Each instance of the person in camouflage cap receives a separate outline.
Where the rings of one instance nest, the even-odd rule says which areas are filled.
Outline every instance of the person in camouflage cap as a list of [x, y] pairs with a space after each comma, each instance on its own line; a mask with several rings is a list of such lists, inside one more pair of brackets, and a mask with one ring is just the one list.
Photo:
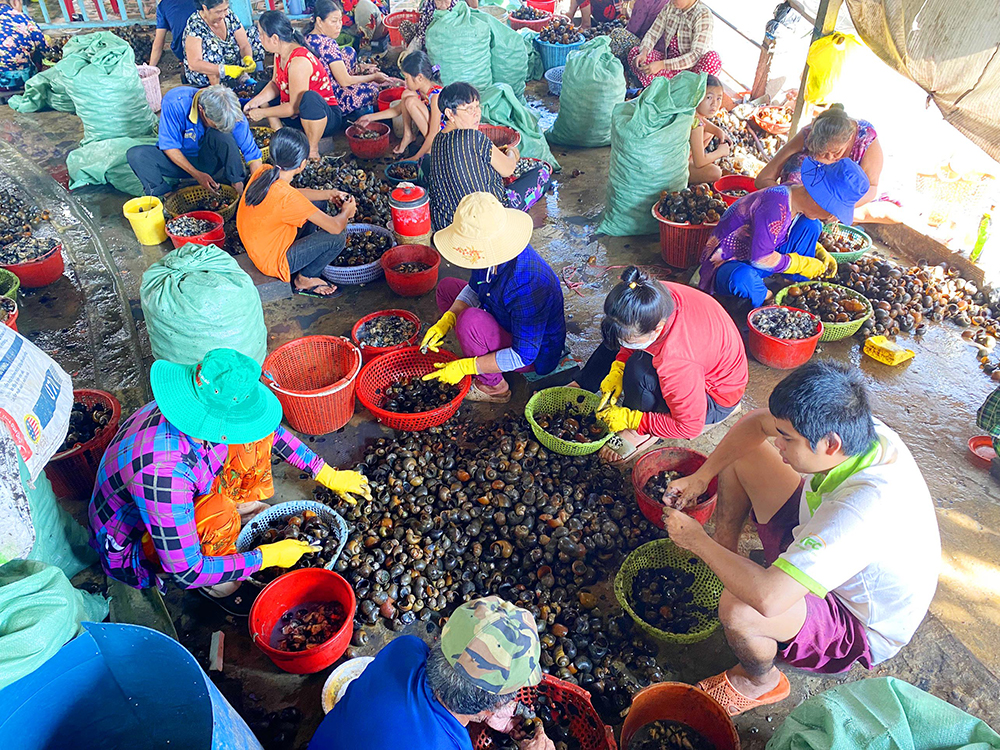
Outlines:
[[447, 662], [476, 686], [490, 693], [499, 694], [513, 693], [522, 687], [539, 684], [542, 674], [539, 662], [540, 646], [537, 628], [533, 617], [529, 612], [494, 596], [467, 602], [457, 608], [442, 628], [441, 647]]

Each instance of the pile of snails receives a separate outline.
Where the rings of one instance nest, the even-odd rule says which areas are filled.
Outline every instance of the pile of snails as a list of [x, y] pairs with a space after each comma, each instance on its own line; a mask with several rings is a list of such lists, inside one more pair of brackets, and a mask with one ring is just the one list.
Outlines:
[[341, 267], [350, 267], [364, 265], [378, 261], [384, 252], [392, 246], [392, 239], [390, 235], [370, 230], [360, 232], [352, 232], [347, 235], [346, 247], [336, 258], [334, 265]]
[[10, 320], [11, 316], [13, 316], [16, 310], [16, 305], [15, 301], [7, 297], [0, 297], [0, 316], [2, 316], [2, 322], [5, 323]]
[[[284, 519], [274, 521], [261, 537], [260, 544], [268, 544], [288, 539], [301, 540], [321, 549], [317, 552], [311, 552], [304, 555], [288, 570], [325, 567], [329, 564], [339, 545], [339, 531], [331, 526], [323, 517], [310, 509]], [[266, 584], [288, 571], [274, 566], [260, 571], [252, 577], [256, 582]]]
[[625, 750], [716, 750], [716, 746], [699, 732], [683, 722], [664, 720], [657, 720], [642, 726], [634, 735]]
[[57, 239], [46, 237], [40, 237], [28, 235], [15, 240], [10, 243], [0, 247], [0, 264], [7, 265], [12, 265], [31, 262], [46, 256], [60, 244]]
[[389, 412], [412, 414], [434, 410], [450, 403], [459, 395], [460, 389], [458, 385], [451, 385], [438, 380], [424, 380], [418, 377], [405, 377], [386, 387], [381, 407]]
[[553, 436], [569, 442], [586, 443], [597, 441], [607, 433], [608, 429], [606, 425], [598, 419], [594, 413], [582, 413], [572, 405], [567, 405], [557, 413], [536, 415], [535, 421], [545, 432]]
[[392, 164], [387, 168], [387, 175], [394, 179], [405, 181], [414, 182], [419, 179], [419, 167], [413, 163], [405, 163], [401, 162]]
[[511, 12], [510, 16], [515, 19], [527, 21], [535, 21], [544, 19], [548, 17], [548, 14], [531, 6], [523, 5], [522, 6]]
[[718, 222], [727, 207], [719, 194], [715, 192], [706, 182], [677, 191], [661, 193], [661, 199], [658, 210], [665, 219], [674, 223], [709, 224]]
[[850, 253], [863, 250], [867, 247], [868, 243], [864, 236], [855, 234], [850, 232], [838, 231], [835, 229], [830, 229], [821, 234], [819, 242], [828, 252], [841, 253]]
[[69, 426], [67, 435], [59, 449], [59, 453], [69, 450], [79, 445], [93, 440], [97, 433], [109, 424], [113, 415], [112, 409], [102, 403], [88, 404], [75, 401], [71, 409]]
[[[296, 187], [323, 190], [336, 189], [350, 194], [357, 200], [357, 211], [352, 222], [388, 226], [391, 219], [391, 210], [389, 204], [389, 194], [394, 187], [372, 172], [359, 168], [352, 158], [342, 165], [336, 157], [326, 156], [319, 160], [307, 162], [303, 172], [294, 178], [292, 184]], [[336, 201], [330, 201], [327, 211], [335, 214], [339, 209]]]
[[769, 307], [756, 313], [751, 320], [752, 326], [763, 334], [787, 340], [794, 340], [810, 338], [816, 334], [819, 328], [817, 320], [813, 315], [801, 310], [793, 310], [782, 307]]
[[661, 631], [685, 635], [701, 627], [715, 613], [695, 603], [692, 588], [696, 578], [693, 573], [675, 568], [669, 567], [658, 569], [643, 569], [633, 578], [631, 605], [643, 621]]
[[125, 41], [132, 47], [134, 54], [136, 63], [140, 64], [150, 59], [153, 43], [153, 35], [148, 28], [138, 24], [133, 24], [132, 26], [124, 27], [116, 27], [111, 29], [112, 33]]
[[788, 288], [785, 303], [790, 306], [806, 310], [817, 316], [825, 323], [846, 323], [868, 315], [868, 308], [864, 301], [850, 292], [833, 285], [817, 284], [813, 285], [793, 285]]
[[616, 19], [599, 23], [592, 23], [591, 27], [581, 30], [585, 39], [589, 40], [602, 35], [609, 35], [616, 29], [624, 28], [626, 24], [621, 18]]
[[411, 274], [423, 272], [431, 268], [429, 264], [417, 261], [413, 262], [405, 262], [398, 265], [393, 268], [393, 272], [401, 274]]
[[336, 601], [305, 605], [283, 613], [272, 637], [272, 647], [283, 651], [298, 652], [321, 645], [333, 637], [343, 626], [347, 620], [347, 614], [342, 604]]
[[215, 222], [205, 219], [191, 217], [183, 215], [166, 222], [166, 229], [169, 233], [179, 237], [199, 236], [207, 233], [219, 226]]
[[31, 202], [17, 186], [4, 178], [0, 183], [0, 248], [21, 239], [32, 236], [33, 226], [42, 221], [48, 221], [50, 217], [48, 210], [41, 210]]
[[417, 325], [411, 320], [395, 315], [380, 315], [368, 321], [358, 330], [357, 337], [363, 345], [378, 347], [389, 347], [398, 345], [410, 339], [417, 331]]
[[553, 18], [541, 31], [538, 37], [539, 41], [551, 44], [573, 44], [583, 40], [584, 38], [579, 29], [567, 18], [563, 16], [559, 16]]

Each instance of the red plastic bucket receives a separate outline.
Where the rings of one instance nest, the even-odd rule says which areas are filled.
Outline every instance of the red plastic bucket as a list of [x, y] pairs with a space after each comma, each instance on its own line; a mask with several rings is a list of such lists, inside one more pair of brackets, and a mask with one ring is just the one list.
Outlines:
[[363, 129], [356, 125], [350, 125], [345, 132], [350, 150], [357, 158], [369, 160], [381, 158], [388, 149], [390, 144], [389, 139], [391, 128], [383, 122], [372, 122], [364, 129], [378, 131], [379, 137], [370, 139], [360, 138], [356, 135]]
[[554, 13], [555, 7], [555, 0], [526, 0], [525, 4], [538, 10], [551, 13]]
[[[328, 667], [343, 655], [353, 635], [353, 621], [356, 609], [356, 602], [353, 590], [344, 578], [335, 572], [320, 568], [306, 568], [288, 572], [268, 584], [257, 597], [251, 609], [249, 619], [249, 632], [254, 643], [277, 666], [287, 672], [297, 674], [315, 673]], [[315, 647], [299, 652], [291, 652], [273, 648], [270, 644], [272, 634], [283, 614], [294, 608], [311, 603], [323, 603], [338, 601], [344, 606], [346, 617], [344, 624], [331, 639]]]
[[[366, 315], [357, 321], [351, 329], [351, 340], [360, 351], [363, 363], [366, 363], [377, 357], [387, 353], [416, 345], [418, 339], [420, 335], [420, 320], [415, 314], [409, 311], [400, 309], [387, 309]], [[396, 345], [384, 347], [362, 345], [359, 335], [360, 330], [366, 323], [378, 317], [391, 315], [401, 317], [415, 324], [414, 334], [407, 340]]]
[[420, 13], [416, 11], [399, 11], [390, 14], [383, 19], [383, 24], [388, 31], [390, 45], [399, 47], [404, 45], [404, 40], [399, 30], [400, 22], [407, 20], [417, 23], [420, 18]]
[[709, 237], [718, 224], [708, 224], [694, 225], [686, 223], [682, 224], [668, 221], [660, 213], [658, 209], [659, 201], [652, 206], [652, 213], [659, 223], [659, 233], [661, 252], [661, 256], [666, 264], [678, 268], [687, 268], [698, 262], [703, 248]]
[[105, 451], [117, 432], [121, 415], [121, 404], [112, 394], [103, 391], [87, 389], [80, 389], [73, 392], [74, 403], [81, 403], [87, 406], [102, 405], [112, 409], [112, 415], [108, 425], [99, 430], [91, 440], [54, 455], [46, 465], [45, 470], [57, 497], [76, 500], [87, 500], [93, 491], [99, 465]]
[[356, 379], [361, 367], [362, 359], [360, 351], [347, 338], [330, 336], [308, 336], [284, 344], [267, 356], [262, 366], [264, 382], [271, 388], [281, 403], [285, 418], [293, 429], [311, 435], [323, 435], [338, 430], [348, 422], [353, 414]]
[[[397, 294], [404, 297], [415, 297], [420, 296], [434, 289], [437, 284], [441, 259], [437, 251], [430, 246], [419, 244], [396, 245], [381, 256], [381, 264], [384, 271], [387, 284]], [[423, 262], [431, 267], [421, 272], [405, 274], [397, 272], [393, 269], [405, 262]]]
[[393, 102], [400, 100], [406, 87], [395, 87], [382, 90], [377, 97], [378, 111], [384, 111], [390, 108]]
[[62, 243], [58, 243], [53, 248], [40, 258], [20, 264], [0, 265], [0, 267], [13, 273], [19, 278], [21, 287], [30, 288], [40, 288], [55, 282], [64, 272], [64, 262], [62, 254]]
[[640, 728], [654, 721], [661, 720], [682, 722], [698, 732], [718, 750], [740, 750], [740, 740], [734, 724], [724, 708], [710, 696], [693, 686], [676, 682], [664, 682], [651, 685], [636, 693], [621, 731], [621, 746], [626, 749]]
[[753, 319], [760, 311], [771, 309], [783, 309], [801, 311], [796, 308], [780, 305], [769, 305], [752, 310], [747, 314], [748, 329], [748, 348], [755, 359], [766, 366], [777, 369], [794, 369], [806, 363], [814, 353], [823, 331], [822, 321], [816, 316], [809, 312], [818, 324], [818, 331], [811, 337], [804, 339], [783, 339], [765, 334], [755, 327]]
[[724, 191], [731, 190], [745, 190], [749, 193], [753, 193], [757, 190], [755, 183], [754, 178], [742, 175], [727, 175], [716, 181], [713, 186], [715, 192], [720, 193], [722, 199], [727, 205], [731, 205], [737, 201], [740, 197], [727, 195]]
[[19, 308], [15, 300], [15, 306], [14, 310], [6, 320], [5, 325], [10, 328], [16, 332], [18, 330], [16, 323], [18, 316], [19, 312]]
[[[689, 475], [695, 472], [707, 459], [704, 453], [681, 447], [664, 447], [648, 452], [637, 461], [632, 473], [632, 482], [638, 506], [644, 517], [659, 528], [664, 529], [662, 514], [665, 506], [660, 502], [660, 498], [653, 498], [645, 493], [644, 488], [649, 479], [662, 471], [673, 470]], [[713, 478], [707, 489], [709, 497], [696, 505], [683, 511], [704, 526], [713, 513], [717, 502], [718, 478]]]
[[201, 219], [213, 222], [216, 226], [211, 230], [200, 235], [188, 236], [175, 235], [170, 232], [169, 226], [170, 222], [167, 222], [165, 230], [175, 249], [187, 244], [193, 244], [205, 246], [214, 245], [221, 247], [225, 239], [224, 222], [223, 218], [219, 213], [211, 211], [192, 211], [174, 218], [188, 217], [195, 219]]

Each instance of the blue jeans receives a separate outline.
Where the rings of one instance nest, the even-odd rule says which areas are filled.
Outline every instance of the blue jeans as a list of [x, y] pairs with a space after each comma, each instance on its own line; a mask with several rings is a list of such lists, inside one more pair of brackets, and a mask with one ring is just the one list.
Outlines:
[[331, 234], [309, 222], [299, 231], [299, 236], [287, 250], [290, 275], [300, 273], [306, 277], [319, 278], [326, 266], [332, 264], [345, 248], [346, 242], [346, 233]]
[[[718, 295], [729, 295], [750, 300], [753, 307], [762, 306], [768, 291], [764, 283], [765, 278], [772, 275], [772, 271], [755, 267], [748, 262], [731, 260], [724, 263], [717, 269], [714, 281], [714, 292]], [[787, 241], [776, 249], [778, 253], [785, 254], [793, 253], [815, 258], [816, 246], [823, 228], [820, 221], [807, 219], [803, 216], [799, 216], [790, 229]], [[806, 279], [799, 275], [788, 275], [792, 280], [801, 281]]]

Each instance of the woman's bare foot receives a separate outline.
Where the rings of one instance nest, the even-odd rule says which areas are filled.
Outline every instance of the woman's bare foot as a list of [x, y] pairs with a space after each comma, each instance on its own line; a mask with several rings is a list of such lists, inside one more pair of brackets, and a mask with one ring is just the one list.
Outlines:
[[319, 278], [307, 277], [300, 275], [296, 275], [293, 284], [294, 291], [298, 294], [303, 294], [309, 296], [317, 296], [328, 297], [337, 294], [337, 287]]
[[393, 149], [393, 153], [399, 155], [404, 154], [409, 145], [413, 142], [413, 137], [411, 132], [407, 131], [398, 145]]
[[308, 159], [311, 161], [317, 161], [321, 159], [320, 153], [318, 147], [315, 149], [310, 149]]

